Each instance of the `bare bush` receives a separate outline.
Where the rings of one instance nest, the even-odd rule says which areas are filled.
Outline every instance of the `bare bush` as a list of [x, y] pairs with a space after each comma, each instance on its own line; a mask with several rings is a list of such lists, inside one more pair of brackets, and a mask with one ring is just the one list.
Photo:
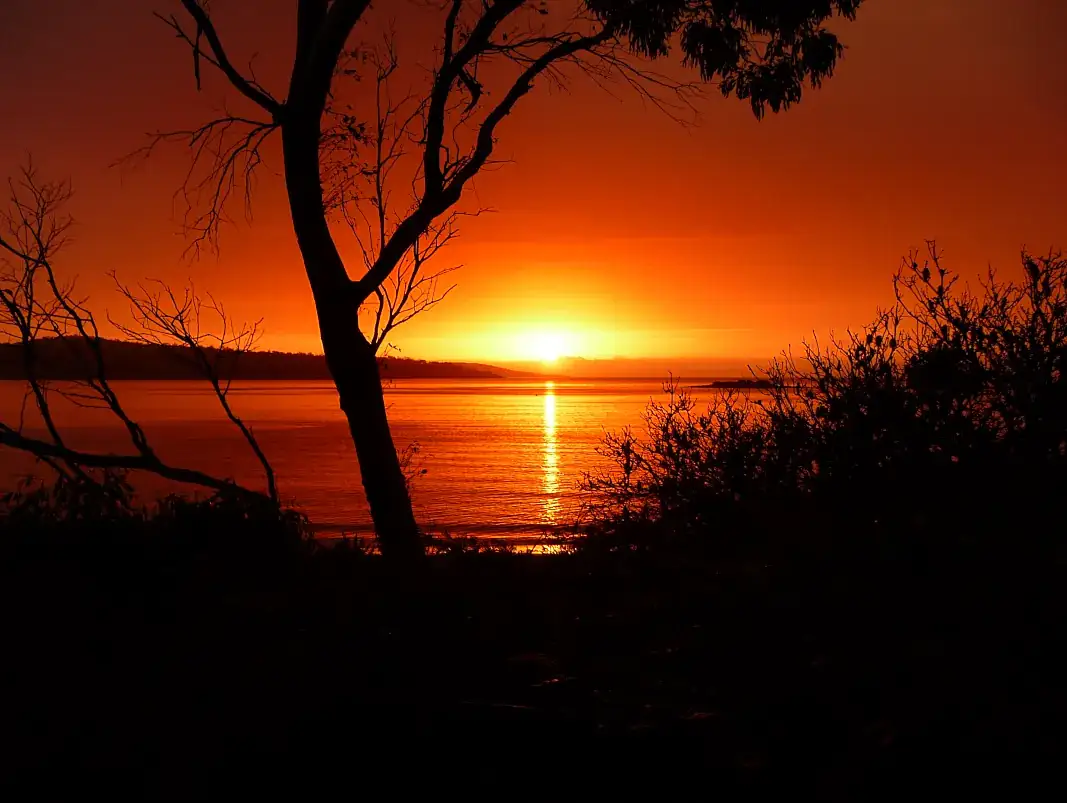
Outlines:
[[[175, 482], [192, 484], [225, 494], [259, 495], [224, 478], [166, 462], [156, 452], [141, 426], [129, 416], [108, 376], [102, 339], [94, 315], [76, 293], [76, 282], [61, 280], [54, 263], [67, 242], [72, 220], [66, 209], [72, 193], [67, 183], [43, 181], [31, 164], [8, 182], [9, 204], [0, 217], [4, 230], [0, 233], [0, 335], [19, 346], [26, 391], [17, 419], [0, 420], [0, 445], [29, 453], [52, 468], [63, 481], [113, 497], [117, 472], [146, 471]], [[192, 293], [180, 298], [162, 285], [159, 293], [140, 296], [124, 290], [133, 307], [135, 326], [120, 326], [135, 341], [180, 344], [211, 384], [229, 419], [238, 427], [264, 467], [271, 501], [278, 502], [272, 469], [250, 430], [231, 409], [227, 397], [230, 382], [220, 380], [216, 362], [221, 355], [231, 360], [255, 344], [256, 326], [234, 329], [219, 305], [210, 306], [220, 319], [220, 330], [212, 334], [201, 328], [202, 301]], [[89, 452], [71, 447], [55, 418], [51, 401], [57, 396], [81, 406], [105, 409], [120, 422], [130, 445], [128, 452]], [[85, 373], [71, 383], [50, 382], [41, 358], [44, 346], [68, 350]], [[41, 419], [44, 434], [31, 434], [25, 414], [30, 403]]]
[[896, 303], [864, 329], [826, 344], [805, 343], [802, 360], [787, 353], [760, 373], [771, 388], [759, 396], [726, 395], [699, 415], [689, 395], [669, 385], [667, 401], [650, 405], [644, 437], [626, 431], [609, 436], [602, 447], [611, 469], [585, 479], [584, 488], [594, 533], [610, 536], [627, 549], [697, 535], [732, 537], [755, 530], [782, 534], [802, 525], [808, 530], [845, 531], [858, 538], [881, 532], [956, 535], [982, 523], [984, 527], [1017, 525], [1025, 519], [1039, 532], [1060, 484], [1067, 476], [1067, 384], [1062, 373], [1067, 352], [1067, 260], [1055, 252], [1042, 258], [1023, 254], [1023, 280], [1005, 282], [990, 273], [976, 293], [961, 287], [931, 242], [926, 262], [909, 256], [895, 278]]

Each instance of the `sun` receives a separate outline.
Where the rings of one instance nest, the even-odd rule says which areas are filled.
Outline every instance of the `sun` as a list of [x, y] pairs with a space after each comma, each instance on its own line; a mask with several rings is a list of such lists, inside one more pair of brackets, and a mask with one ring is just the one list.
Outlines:
[[547, 364], [555, 363], [565, 354], [568, 346], [568, 339], [565, 334], [558, 332], [550, 332], [541, 331], [530, 333], [526, 339], [523, 350], [532, 358]]

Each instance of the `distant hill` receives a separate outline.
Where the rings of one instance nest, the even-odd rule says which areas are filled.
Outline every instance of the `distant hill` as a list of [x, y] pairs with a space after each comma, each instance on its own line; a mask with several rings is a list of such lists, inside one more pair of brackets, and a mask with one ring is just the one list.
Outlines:
[[761, 378], [754, 379], [718, 380], [704, 384], [693, 385], [692, 387], [700, 389], [719, 389], [742, 390], [771, 390], [774, 386], [770, 380]]
[[[109, 380], [173, 380], [202, 378], [186, 350], [180, 347], [148, 345], [116, 340], [101, 340], [101, 348]], [[217, 360], [221, 377], [251, 380], [329, 380], [330, 376], [323, 355], [269, 351], [256, 351], [243, 354], [235, 364], [230, 352], [223, 352]], [[476, 363], [433, 362], [393, 357], [379, 358], [383, 379], [431, 379], [435, 378], [488, 379], [536, 376], [532, 373]], [[49, 338], [38, 341], [38, 371], [41, 379], [62, 380], [84, 379], [93, 362], [86, 343], [78, 338]], [[0, 344], [0, 379], [25, 379], [22, 345], [17, 343]]]

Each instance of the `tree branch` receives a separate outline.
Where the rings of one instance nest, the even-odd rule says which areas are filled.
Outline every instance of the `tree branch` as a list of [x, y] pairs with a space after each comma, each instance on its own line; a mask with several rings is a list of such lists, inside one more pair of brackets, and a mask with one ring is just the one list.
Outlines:
[[45, 459], [62, 461], [67, 464], [94, 469], [140, 470], [149, 472], [173, 481], [197, 485], [221, 491], [231, 491], [255, 496], [256, 494], [231, 481], [220, 479], [196, 470], [171, 466], [154, 457], [142, 455], [123, 455], [82, 452], [21, 434], [0, 422], [0, 445], [18, 449]]
[[[432, 99], [428, 117], [424, 161], [424, 193], [417, 206], [396, 228], [389, 240], [382, 248], [373, 266], [360, 278], [352, 283], [356, 303], [363, 304], [388, 277], [416, 242], [438, 217], [458, 202], [466, 185], [485, 165], [494, 150], [496, 126], [510, 113], [521, 98], [531, 91], [534, 80], [557, 62], [593, 48], [612, 39], [614, 34], [604, 29], [595, 34], [566, 38], [531, 61], [510, 87], [501, 100], [489, 111], [477, 130], [475, 147], [469, 157], [458, 166], [447, 183], [438, 185], [437, 179], [426, 179], [427, 169], [442, 173], [440, 165], [440, 146], [432, 156], [430, 151], [435, 148], [436, 132], [443, 129], [435, 117], [443, 120], [443, 114], [436, 113]], [[449, 78], [436, 78], [435, 91]], [[491, 7], [496, 8], [514, 0], [506, 0]]]
[[151, 136], [147, 144], [120, 160], [118, 164], [131, 164], [147, 159], [161, 144], [178, 143], [185, 145], [191, 152], [189, 167], [182, 183], [175, 193], [175, 198], [184, 202], [183, 227], [190, 240], [187, 250], [198, 251], [204, 243], [210, 248], [217, 248], [220, 229], [227, 220], [226, 207], [236, 189], [242, 194], [246, 217], [251, 218], [251, 202], [256, 172], [263, 162], [263, 149], [267, 140], [279, 127], [279, 123], [225, 114], [195, 128], [158, 132]]
[[477, 22], [459, 51], [452, 55], [454, 23], [461, 3], [453, 3], [446, 21], [444, 57], [431, 89], [427, 117], [423, 175], [426, 196], [439, 194], [443, 188], [443, 173], [440, 162], [440, 154], [444, 138], [446, 110], [453, 84], [461, 75], [468, 64], [487, 47], [494, 32], [503, 21], [522, 6], [525, 0], [499, 0], [490, 6]]
[[[74, 283], [61, 284], [53, 265], [53, 258], [64, 245], [71, 218], [62, 211], [71, 194], [67, 183], [39, 183], [32, 165], [23, 169], [20, 181], [9, 181], [11, 193], [7, 210], [0, 211], [0, 262], [8, 269], [0, 273], [0, 332], [17, 337], [22, 349], [24, 375], [50, 441], [24, 434], [25, 414], [21, 410], [17, 426], [0, 420], [0, 445], [27, 451], [68, 477], [74, 476], [96, 487], [101, 484], [86, 472], [91, 469], [128, 469], [149, 471], [165, 478], [216, 489], [255, 494], [232, 483], [195, 470], [172, 466], [162, 461], [151, 446], [142, 428], [128, 415], [107, 376], [102, 343], [94, 317], [74, 295]], [[123, 455], [82, 452], [68, 447], [52, 414], [48, 387], [37, 364], [41, 333], [54, 335], [55, 348], [66, 348], [73, 361], [85, 368], [85, 377], [76, 384], [81, 390], [55, 390], [78, 405], [95, 405], [108, 409], [124, 427], [136, 454]], [[255, 327], [229, 334], [225, 323], [220, 342], [250, 348], [255, 338]], [[216, 382], [212, 385], [225, 397], [225, 389]], [[250, 439], [251, 433], [240, 423], [241, 431]], [[271, 474], [272, 499], [277, 499]]]
[[[197, 77], [197, 85], [199, 90], [199, 58], [202, 56], [223, 73], [233, 87], [244, 96], [271, 114], [273, 119], [277, 119], [283, 106], [268, 92], [254, 81], [246, 78], [234, 67], [225, 50], [215, 27], [201, 0], [180, 0], [181, 4], [196, 24], [196, 35], [195, 39], [186, 32], [174, 17], [165, 18], [158, 14], [155, 15], [176, 31], [177, 35], [193, 49], [194, 59], [194, 72]], [[199, 40], [202, 35], [206, 39], [211, 50], [212, 57], [205, 56], [200, 49]]]
[[[112, 324], [131, 341], [154, 345], [178, 345], [183, 347], [194, 365], [209, 383], [226, 416], [239, 431], [260, 463], [266, 479], [269, 498], [277, 503], [278, 497], [274, 470], [250, 428], [232, 409], [228, 397], [231, 381], [241, 355], [253, 349], [258, 341], [260, 321], [237, 328], [233, 326], [222, 305], [209, 295], [207, 304], [190, 287], [181, 299], [164, 282], [156, 281], [158, 289], [153, 292], [139, 284], [137, 293], [119, 281], [114, 271], [110, 274], [119, 291], [128, 300], [135, 328], [110, 319]], [[217, 333], [204, 331], [203, 316], [205, 309], [217, 317]], [[224, 380], [220, 365], [225, 357], [230, 366]]]

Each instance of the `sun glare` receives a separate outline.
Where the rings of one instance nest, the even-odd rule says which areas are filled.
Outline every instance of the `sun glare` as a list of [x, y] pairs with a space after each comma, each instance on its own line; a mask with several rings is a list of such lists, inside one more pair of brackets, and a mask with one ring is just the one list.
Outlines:
[[546, 363], [554, 363], [566, 354], [569, 344], [567, 336], [559, 332], [542, 332], [530, 333], [526, 339], [525, 348], [530, 358]]

